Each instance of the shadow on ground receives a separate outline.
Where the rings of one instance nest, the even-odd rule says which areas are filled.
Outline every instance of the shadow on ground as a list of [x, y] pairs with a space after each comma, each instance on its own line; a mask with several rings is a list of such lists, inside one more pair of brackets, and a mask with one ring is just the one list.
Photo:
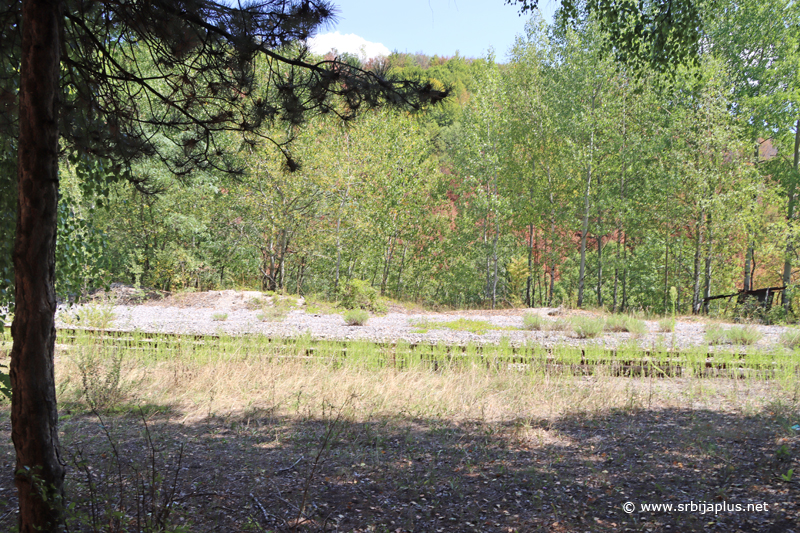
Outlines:
[[[678, 531], [800, 531], [800, 486], [790, 470], [799, 471], [800, 438], [795, 428], [797, 412], [778, 407], [776, 411], [749, 416], [689, 409], [628, 410], [547, 420], [520, 420], [503, 424], [396, 417], [357, 422], [334, 411], [324, 419], [282, 418], [258, 411], [238, 418], [212, 418], [190, 423], [162, 414], [107, 416], [102, 423], [93, 415], [64, 416], [62, 423], [64, 456], [70, 459], [69, 496], [84, 512], [84, 524], [90, 523], [91, 509], [85, 502], [91, 477], [101, 503], [98, 524], [114, 521], [104, 510], [122, 510], [120, 521], [132, 531], [145, 514], [168, 510], [165, 523], [185, 526], [191, 531], [375, 531], [379, 532]], [[2, 415], [2, 460], [8, 474], [0, 483], [0, 531], [13, 527], [16, 499], [12, 482], [13, 450], [9, 440], [10, 425], [7, 410]], [[673, 510], [643, 510], [642, 504], [673, 504]], [[634, 505], [633, 513], [624, 511], [626, 501]]]

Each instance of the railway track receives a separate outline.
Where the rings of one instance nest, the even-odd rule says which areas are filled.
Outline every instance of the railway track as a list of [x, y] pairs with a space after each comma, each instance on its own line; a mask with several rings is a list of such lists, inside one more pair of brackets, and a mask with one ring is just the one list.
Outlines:
[[421, 364], [435, 370], [480, 364], [490, 369], [590, 375], [598, 372], [618, 376], [670, 377], [695, 376], [772, 379], [782, 375], [800, 376], [800, 358], [792, 353], [749, 354], [732, 352], [635, 350], [630, 348], [617, 350], [600, 347], [581, 347], [561, 346], [548, 348], [537, 345], [448, 345], [424, 343], [318, 340], [307, 337], [273, 337], [249, 335], [237, 336], [157, 333], [69, 328], [60, 328], [57, 332], [57, 344], [67, 350], [82, 346], [100, 346], [105, 349], [124, 350], [153, 358], [192, 357], [196, 354], [225, 354], [238, 357], [265, 356], [278, 360], [291, 359], [313, 361], [344, 362], [349, 359], [362, 359], [372, 365], [405, 368]]

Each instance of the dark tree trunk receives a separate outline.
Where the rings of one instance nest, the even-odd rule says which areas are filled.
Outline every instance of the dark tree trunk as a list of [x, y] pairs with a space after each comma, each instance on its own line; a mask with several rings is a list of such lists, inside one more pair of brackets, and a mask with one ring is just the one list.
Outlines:
[[744, 275], [743, 290], [748, 291], [753, 290], [753, 280], [752, 278], [754, 262], [754, 250], [755, 244], [751, 237], [749, 242], [747, 251], [745, 256]]
[[620, 311], [624, 311], [627, 307], [627, 284], [628, 262], [627, 239], [627, 233], [623, 233], [622, 242], [623, 261], [622, 280], [622, 300], [620, 308]]
[[[598, 263], [597, 280], [597, 285], [596, 289], [598, 306], [602, 308], [603, 304], [602, 288], [603, 264], [603, 254], [602, 235], [597, 235], [596, 239]], [[597, 222], [599, 227], [602, 223], [602, 218]]]
[[404, 243], [403, 252], [402, 252], [400, 268], [398, 274], [397, 287], [396, 291], [398, 299], [402, 299], [402, 277], [404, 270], [405, 259], [407, 250], [407, 244]]
[[709, 299], [711, 295], [712, 272], [713, 233], [712, 216], [709, 212], [707, 216], [707, 250], [705, 260], [703, 299], [702, 309], [704, 314], [709, 314]]
[[702, 306], [700, 278], [701, 274], [701, 255], [703, 240], [702, 226], [705, 219], [705, 213], [702, 209], [696, 227], [696, 236], [693, 267], [693, 283], [692, 314], [699, 314]]
[[665, 313], [669, 308], [669, 293], [670, 295], [669, 286], [669, 234], [665, 239], [665, 246], [664, 269], [664, 295], [663, 302]]
[[[794, 224], [797, 195], [797, 176], [800, 169], [800, 119], [798, 119], [795, 126], [796, 130], [795, 137], [793, 167], [795, 171], [791, 178], [789, 189], [787, 193], [788, 198], [787, 217], [788, 224], [791, 229]], [[787, 311], [791, 310], [791, 297], [792, 289], [791, 285], [792, 261], [795, 252], [793, 241], [790, 239], [786, 246], [784, 265], [782, 276], [782, 280], [783, 284], [786, 288], [783, 293], [783, 306]]]
[[24, 0], [23, 5], [21, 84], [19, 93], [18, 206], [16, 234], [13, 256], [16, 288], [15, 317], [12, 327], [13, 343], [10, 372], [13, 391], [12, 406], [12, 438], [16, 452], [15, 480], [19, 499], [19, 532], [26, 533], [37, 531], [61, 531], [64, 467], [60, 459], [57, 428], [57, 407], [54, 381], [55, 309], [55, 250], [57, 219], [58, 179], [58, 105], [62, 6], [60, 1]]
[[526, 298], [525, 302], [527, 307], [533, 307], [532, 291], [534, 290], [532, 286], [533, 282], [533, 235], [534, 227], [532, 223], [529, 226], [529, 239], [528, 262], [528, 272], [526, 288]]

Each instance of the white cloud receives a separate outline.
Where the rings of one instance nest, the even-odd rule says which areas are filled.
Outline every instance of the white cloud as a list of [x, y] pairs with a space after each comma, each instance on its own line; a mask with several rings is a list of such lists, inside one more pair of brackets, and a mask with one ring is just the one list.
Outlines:
[[308, 40], [308, 46], [312, 52], [319, 55], [323, 55], [334, 49], [339, 53], [350, 53], [364, 59], [390, 55], [390, 51], [387, 47], [380, 43], [373, 43], [355, 34], [351, 34], [341, 35], [338, 31], [333, 33], [321, 34]]

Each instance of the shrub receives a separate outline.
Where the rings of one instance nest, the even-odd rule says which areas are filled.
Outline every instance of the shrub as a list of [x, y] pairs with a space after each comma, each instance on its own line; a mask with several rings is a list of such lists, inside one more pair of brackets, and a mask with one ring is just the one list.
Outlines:
[[793, 322], [795, 319], [794, 315], [791, 311], [787, 311], [782, 305], [774, 305], [764, 313], [763, 322], [766, 324], [785, 324]]
[[348, 282], [344, 288], [341, 297], [341, 305], [347, 309], [359, 309], [368, 310], [377, 313], [385, 313], [388, 309], [386, 302], [379, 298], [378, 291], [367, 282], [362, 280], [355, 279]]
[[212, 320], [217, 321], [224, 321], [228, 318], [228, 314], [226, 313], [214, 313], [212, 316]]
[[647, 326], [643, 321], [627, 315], [611, 315], [606, 321], [605, 326], [605, 330], [615, 332], [628, 332], [634, 335], [642, 335], [647, 333]]
[[754, 344], [764, 336], [755, 326], [745, 326], [743, 327], [735, 327], [728, 330], [725, 334], [726, 338], [733, 344], [748, 345]]
[[660, 332], [675, 332], [676, 322], [674, 318], [664, 318], [658, 322], [658, 327]]
[[541, 316], [537, 314], [532, 313], [528, 313], [523, 316], [523, 329], [530, 330], [543, 330], [547, 329], [548, 321]]
[[95, 346], [79, 347], [76, 363], [81, 376], [81, 390], [82, 396], [91, 408], [98, 411], [108, 411], [114, 409], [125, 398], [125, 391], [122, 382], [122, 372], [123, 350], [113, 349], [105, 349]]
[[348, 326], [361, 326], [365, 325], [369, 318], [368, 312], [362, 309], [351, 309], [344, 313], [344, 319]]
[[780, 339], [782, 344], [789, 348], [793, 349], [800, 346], [800, 328], [792, 328], [787, 330], [781, 335]]
[[562, 318], [555, 321], [549, 324], [549, 329], [552, 331], [566, 331], [572, 329], [573, 325], [571, 321], [566, 318]]
[[725, 332], [719, 325], [710, 325], [706, 327], [705, 336], [705, 341], [709, 344], [715, 345], [725, 343], [727, 339]]
[[107, 302], [100, 304], [93, 304], [76, 307], [71, 310], [64, 310], [59, 313], [58, 318], [65, 325], [99, 329], [106, 329], [112, 326], [116, 317], [114, 311], [113, 305]]
[[617, 332], [627, 332], [626, 316], [622, 315], [611, 315], [606, 319], [605, 328], [606, 331]]
[[583, 317], [576, 317], [572, 322], [572, 329], [578, 337], [583, 339], [588, 338], [594, 338], [598, 336], [603, 332], [605, 325], [605, 321], [599, 318]]

